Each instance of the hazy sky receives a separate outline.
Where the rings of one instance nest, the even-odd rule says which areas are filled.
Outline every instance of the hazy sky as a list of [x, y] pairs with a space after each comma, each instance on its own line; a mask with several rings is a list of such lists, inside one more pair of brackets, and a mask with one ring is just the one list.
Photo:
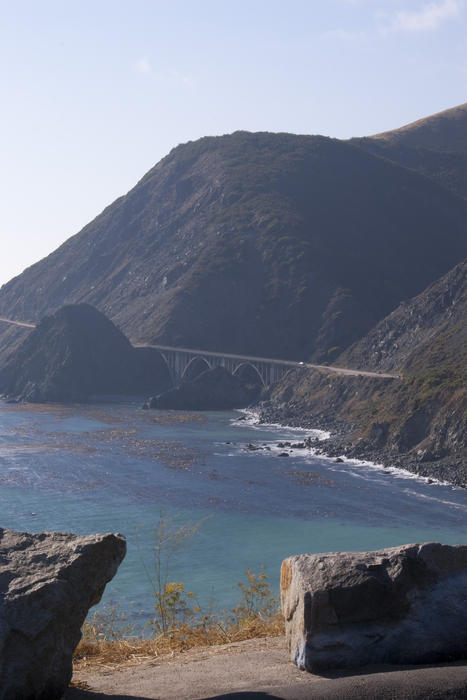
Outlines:
[[206, 135], [231, 132], [238, 129], [318, 133], [342, 138], [379, 132], [467, 101], [467, 0], [184, 0], [0, 0], [0, 142], [1, 164], [0, 199], [0, 285], [57, 247], [120, 195], [128, 191], [147, 170], [177, 144]]

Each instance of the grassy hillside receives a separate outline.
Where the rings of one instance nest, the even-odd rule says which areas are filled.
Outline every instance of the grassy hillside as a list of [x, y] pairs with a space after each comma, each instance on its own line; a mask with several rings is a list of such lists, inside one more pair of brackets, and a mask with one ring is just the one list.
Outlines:
[[467, 103], [460, 105], [421, 119], [399, 128], [372, 136], [373, 140], [416, 148], [423, 148], [436, 151], [449, 152], [462, 152], [467, 154]]

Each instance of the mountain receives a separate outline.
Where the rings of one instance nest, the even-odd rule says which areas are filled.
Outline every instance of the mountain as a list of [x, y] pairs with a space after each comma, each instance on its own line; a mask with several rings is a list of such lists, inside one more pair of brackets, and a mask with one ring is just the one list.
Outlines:
[[467, 102], [456, 107], [448, 109], [425, 118], [418, 120], [400, 128], [371, 136], [373, 140], [414, 148], [423, 148], [436, 151], [447, 152], [462, 152], [467, 154]]
[[35, 321], [65, 304], [86, 302], [97, 307], [135, 341], [298, 359], [332, 359], [367, 332], [403, 300], [416, 295], [467, 255], [467, 201], [422, 175], [356, 145], [319, 136], [237, 132], [231, 135], [204, 138], [178, 147], [152, 169], [127, 195], [118, 199], [84, 229], [48, 256], [0, 288], [0, 316]]
[[362, 457], [390, 465], [398, 464], [415, 472], [447, 479], [467, 487], [467, 473], [465, 468], [467, 409], [467, 262], [464, 261], [418, 296], [402, 304], [367, 335], [339, 357], [335, 364], [353, 367], [366, 366], [399, 372], [400, 379], [347, 378], [314, 371], [301, 371], [299, 376], [289, 375], [270, 391], [270, 405], [264, 410], [266, 419], [291, 423], [343, 427], [347, 437], [338, 446], [350, 456]]
[[86, 400], [95, 395], [144, 395], [151, 392], [162, 392], [171, 385], [168, 369], [160, 354], [152, 348], [134, 348], [120, 330], [98, 310], [86, 304], [64, 306], [50, 316], [44, 317], [37, 326], [12, 352], [0, 370], [0, 391], [9, 397], [19, 400], [39, 402], [52, 401], [61, 402]]
[[385, 158], [414, 170], [433, 180], [442, 186], [463, 198], [467, 198], [467, 103], [417, 121], [400, 128], [369, 137], [352, 139], [351, 142], [373, 154]]

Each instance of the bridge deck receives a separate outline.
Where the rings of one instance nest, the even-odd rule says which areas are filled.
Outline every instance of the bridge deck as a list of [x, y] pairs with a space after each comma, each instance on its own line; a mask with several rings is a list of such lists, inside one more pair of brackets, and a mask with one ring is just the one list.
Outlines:
[[[136, 347], [152, 347], [162, 352], [168, 352], [183, 353], [203, 357], [223, 358], [239, 362], [256, 363], [261, 363], [298, 369], [308, 368], [322, 370], [339, 374], [351, 376], [364, 376], [385, 379], [401, 379], [400, 375], [377, 371], [358, 370], [327, 365], [322, 365], [305, 362], [273, 358], [251, 356], [189, 348], [182, 348], [163, 345], [132, 343]], [[0, 322], [6, 323], [23, 327], [35, 328], [35, 324], [27, 322], [23, 322], [3, 317], [0, 317]]]
[[366, 376], [378, 378], [395, 379], [399, 379], [401, 375], [390, 374], [390, 373], [351, 369], [326, 365], [322, 365], [305, 362], [273, 358], [242, 355], [197, 349], [176, 347], [154, 344], [133, 344], [137, 347], [152, 347], [161, 351], [177, 352], [204, 357], [209, 357], [226, 358], [239, 361], [264, 363], [280, 365], [298, 369], [309, 368], [318, 369], [350, 376]]

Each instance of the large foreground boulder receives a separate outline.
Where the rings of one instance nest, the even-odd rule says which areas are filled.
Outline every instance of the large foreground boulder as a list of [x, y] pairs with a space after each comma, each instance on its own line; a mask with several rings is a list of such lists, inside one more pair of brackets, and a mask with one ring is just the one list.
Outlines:
[[72, 677], [72, 654], [81, 637], [81, 628], [90, 607], [99, 602], [106, 584], [112, 579], [125, 555], [126, 543], [122, 535], [104, 534], [81, 536], [65, 533], [46, 533], [35, 534], [21, 533], [0, 529], [0, 700], [57, 700], [62, 697]]
[[286, 622], [286, 634], [291, 657], [299, 668], [314, 672], [341, 667], [356, 667], [375, 663], [409, 664], [431, 663], [462, 658], [467, 654], [467, 546], [449, 546], [436, 543], [406, 545], [372, 552], [356, 553], [351, 552], [293, 556], [283, 562], [281, 572], [281, 603]]

